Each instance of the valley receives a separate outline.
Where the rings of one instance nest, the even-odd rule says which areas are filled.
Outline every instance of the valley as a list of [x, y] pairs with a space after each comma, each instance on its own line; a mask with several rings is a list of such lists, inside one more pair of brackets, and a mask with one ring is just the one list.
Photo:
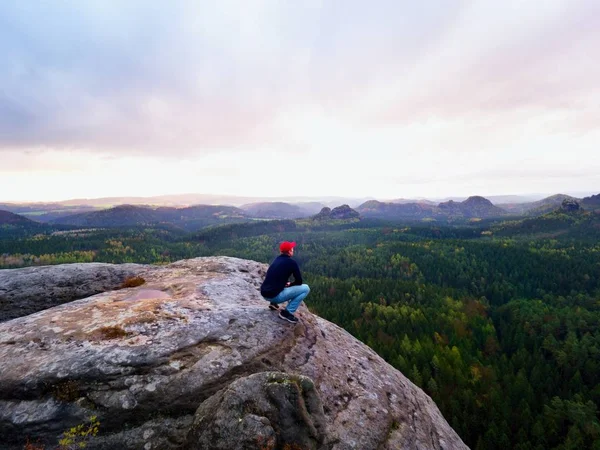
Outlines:
[[[0, 268], [77, 262], [144, 263], [161, 265], [198, 256], [226, 255], [268, 263], [276, 256], [279, 241], [294, 240], [298, 243], [296, 257], [312, 290], [306, 303], [311, 311], [341, 326], [373, 349], [432, 397], [449, 423], [472, 449], [559, 449], [596, 448], [600, 443], [600, 425], [597, 406], [600, 402], [600, 214], [592, 207], [594, 198], [574, 202], [564, 198], [556, 209], [539, 215], [514, 216], [479, 198], [418, 208], [453, 212], [429, 217], [393, 215], [394, 206], [369, 203], [366, 207], [325, 207], [310, 217], [278, 219], [259, 217], [241, 208], [205, 205], [185, 208], [122, 206], [45, 223], [34, 222], [5, 213], [0, 230]], [[487, 217], [489, 210], [501, 215]], [[367, 209], [378, 213], [365, 215]]]

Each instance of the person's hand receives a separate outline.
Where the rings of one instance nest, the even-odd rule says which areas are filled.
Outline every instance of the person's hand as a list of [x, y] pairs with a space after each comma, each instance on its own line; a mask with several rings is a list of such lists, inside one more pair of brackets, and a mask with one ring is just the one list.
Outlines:
[[292, 282], [287, 281], [289, 282], [286, 282], [285, 287], [290, 287], [291, 283]]

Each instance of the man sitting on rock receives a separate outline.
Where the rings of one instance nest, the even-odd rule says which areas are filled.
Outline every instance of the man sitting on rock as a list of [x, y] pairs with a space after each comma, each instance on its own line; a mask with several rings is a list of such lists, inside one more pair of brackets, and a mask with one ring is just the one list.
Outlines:
[[[284, 241], [280, 245], [280, 250], [281, 254], [273, 261], [267, 271], [265, 279], [261, 287], [261, 294], [265, 300], [270, 301], [269, 308], [273, 310], [279, 310], [279, 304], [288, 301], [287, 307], [279, 312], [279, 318], [295, 324], [299, 321], [294, 315], [304, 298], [305, 298], [311, 290], [307, 284], [303, 284], [301, 275], [298, 264], [292, 258], [296, 243]], [[295, 281], [290, 282], [289, 279], [292, 274]]]

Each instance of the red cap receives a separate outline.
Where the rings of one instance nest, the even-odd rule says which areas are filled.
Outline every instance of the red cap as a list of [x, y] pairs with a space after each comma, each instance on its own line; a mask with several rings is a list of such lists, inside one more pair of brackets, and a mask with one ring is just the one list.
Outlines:
[[287, 253], [288, 252], [297, 245], [296, 244], [295, 242], [291, 242], [285, 241], [281, 243], [279, 248], [282, 253], [285, 252]]

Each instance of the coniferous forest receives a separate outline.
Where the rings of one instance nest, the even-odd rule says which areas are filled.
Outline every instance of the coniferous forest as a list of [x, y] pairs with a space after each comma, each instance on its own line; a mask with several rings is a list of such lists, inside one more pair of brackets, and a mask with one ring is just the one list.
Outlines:
[[600, 215], [555, 213], [524, 220], [453, 223], [400, 223], [361, 219], [318, 222], [307, 220], [258, 221], [217, 226], [190, 233], [170, 226], [90, 229], [26, 229], [6, 226], [0, 230], [0, 268], [75, 262], [130, 262], [163, 264], [185, 258], [212, 255], [228, 255], [269, 263], [276, 255], [280, 240], [295, 240], [298, 244], [295, 256], [312, 291], [306, 302], [311, 311], [343, 327], [372, 348], [432, 397], [449, 423], [472, 449], [568, 450], [600, 449]]

